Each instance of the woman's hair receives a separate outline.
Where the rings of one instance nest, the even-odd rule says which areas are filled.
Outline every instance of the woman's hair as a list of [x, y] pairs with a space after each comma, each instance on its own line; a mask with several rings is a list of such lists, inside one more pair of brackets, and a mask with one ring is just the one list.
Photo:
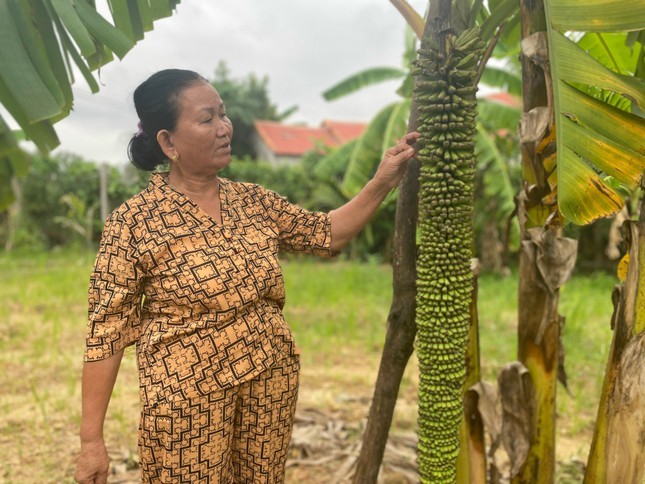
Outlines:
[[130, 160], [137, 168], [148, 171], [152, 171], [159, 165], [165, 163], [167, 158], [157, 140], [157, 134], [161, 129], [171, 131], [175, 129], [180, 112], [179, 99], [183, 90], [199, 82], [208, 82], [205, 78], [193, 71], [176, 69], [166, 69], [156, 73], [138, 86], [134, 93], [134, 100], [135, 108], [139, 118], [139, 130], [131, 139], [128, 146], [128, 155]]

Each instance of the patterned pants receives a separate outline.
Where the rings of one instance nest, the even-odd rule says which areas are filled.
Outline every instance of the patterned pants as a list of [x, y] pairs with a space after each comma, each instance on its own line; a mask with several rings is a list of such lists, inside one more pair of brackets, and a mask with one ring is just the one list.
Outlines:
[[289, 355], [282, 358], [271, 368], [250, 381], [200, 398], [159, 404], [143, 410], [142, 415], [139, 442], [143, 483], [283, 483], [286, 460], [297, 396], [299, 360], [297, 355]]

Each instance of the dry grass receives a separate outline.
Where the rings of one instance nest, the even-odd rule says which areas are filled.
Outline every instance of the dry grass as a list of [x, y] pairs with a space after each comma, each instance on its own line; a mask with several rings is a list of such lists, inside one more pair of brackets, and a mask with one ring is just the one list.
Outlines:
[[[70, 483], [78, 445], [77, 432], [80, 415], [80, 376], [85, 328], [87, 283], [93, 255], [54, 253], [28, 256], [0, 256], [0, 298], [4, 303], [0, 308], [0, 454], [2, 458], [0, 482]], [[349, 436], [357, 441], [367, 413], [379, 362], [391, 292], [391, 272], [388, 266], [292, 261], [284, 265], [288, 297], [286, 313], [303, 354], [299, 409], [314, 408], [337, 420], [351, 423], [359, 431]], [[558, 458], [570, 467], [574, 456], [584, 460], [589, 444], [605, 360], [611, 338], [609, 327], [611, 276], [575, 278], [563, 291], [561, 309], [567, 317], [565, 337], [571, 396], [561, 391], [558, 398], [559, 426]], [[481, 342], [485, 377], [493, 380], [503, 364], [515, 358], [516, 279], [484, 276], [480, 283]], [[117, 472], [111, 482], [136, 482], [136, 431], [138, 423], [138, 387], [133, 350], [127, 351], [110, 406], [105, 435]], [[413, 361], [404, 377], [394, 423], [393, 432], [411, 432], [415, 429], [417, 372]], [[290, 468], [288, 482], [308, 482], [303, 474], [322, 476], [321, 469]]]

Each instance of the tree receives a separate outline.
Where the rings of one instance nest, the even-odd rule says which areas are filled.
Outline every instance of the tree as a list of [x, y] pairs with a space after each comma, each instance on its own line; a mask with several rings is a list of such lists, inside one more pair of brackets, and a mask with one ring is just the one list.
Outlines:
[[[642, 19], [645, 15], [645, 1], [627, 5], [620, 1], [578, 3], [571, 0], [548, 0], [546, 4], [550, 70], [553, 84], [557, 155], [557, 191], [559, 207], [564, 217], [578, 224], [586, 224], [597, 218], [611, 215], [619, 211], [624, 203], [623, 197], [610, 185], [612, 180], [630, 189], [636, 189], [642, 181], [645, 164], [645, 116], [645, 51]], [[644, 211], [641, 206], [641, 223], [631, 222], [624, 228], [632, 259], [625, 284], [614, 291], [615, 313], [613, 320], [614, 337], [607, 367], [585, 482], [638, 482], [643, 480], [644, 467], [642, 435], [645, 431], [645, 419], [642, 402], [645, 396], [642, 362], [645, 357], [645, 320], [642, 312], [643, 294], [640, 285], [643, 281]], [[576, 43], [564, 34], [570, 31], [588, 32], [585, 42]], [[600, 53], [598, 61], [590, 54], [590, 50]], [[607, 32], [618, 32], [624, 34], [612, 35]]]
[[[563, 237], [561, 221], [557, 216], [557, 205], [552, 196], [547, 203], [547, 197], [551, 192], [548, 182], [549, 171], [544, 162], [552, 153], [551, 137], [546, 122], [549, 118], [548, 94], [549, 88], [544, 63], [535, 62], [535, 57], [526, 48], [528, 41], [545, 28], [544, 7], [542, 1], [528, 2], [520, 1], [522, 51], [521, 49], [523, 111], [520, 126], [522, 185], [518, 198], [517, 212], [520, 223], [521, 239], [519, 262], [518, 314], [518, 361], [505, 366], [498, 377], [503, 411], [504, 443], [511, 460], [511, 476], [518, 482], [551, 482], [555, 474], [555, 410], [558, 375], [565, 375], [559, 356], [564, 355], [561, 340], [564, 319], [558, 312], [559, 288], [570, 276], [576, 256], [576, 241]], [[520, 417], [513, 421], [513, 411]]]
[[[553, 482], [555, 467], [555, 406], [557, 377], [566, 385], [560, 336], [564, 320], [557, 312], [559, 287], [571, 273], [576, 251], [575, 241], [562, 237], [562, 227], [567, 223], [586, 224], [597, 218], [611, 215], [621, 208], [624, 201], [610, 186], [608, 176], [618, 172], [617, 176], [632, 189], [637, 185], [645, 166], [641, 157], [623, 146], [634, 146], [633, 136], [640, 136], [642, 149], [642, 122], [633, 116], [629, 125], [622, 125], [622, 133], [618, 134], [619, 121], [602, 117], [609, 111], [622, 120], [630, 114], [620, 115], [610, 105], [604, 108], [600, 103], [589, 109], [588, 92], [608, 101], [628, 107], [618, 92], [632, 93], [639, 80], [620, 78], [633, 90], [602, 91], [621, 77], [593, 61], [588, 37], [584, 36], [579, 45], [586, 45], [589, 54], [552, 28], [560, 24], [562, 31], [580, 30], [582, 25], [601, 31], [624, 14], [616, 4], [606, 5], [606, 9], [587, 3], [582, 9], [573, 2], [545, 2], [547, 6], [558, 4], [547, 17], [540, 2], [522, 2], [524, 107], [522, 130], [524, 183], [519, 208], [524, 238], [520, 259], [520, 268], [518, 356], [530, 375], [530, 379], [522, 378], [527, 397], [522, 410], [513, 409], [525, 414], [524, 428], [514, 446], [519, 452], [512, 453], [514, 482]], [[598, 42], [615, 68], [624, 57], [618, 43], [599, 37]], [[520, 378], [503, 375], [502, 380], [520, 382]], [[519, 388], [511, 385], [507, 393], [516, 393]], [[564, 66], [564, 76], [558, 73], [558, 66]], [[635, 72], [635, 61], [630, 70]]]
[[[326, 90], [322, 95], [328, 100], [335, 100], [382, 82], [392, 80], [402, 80], [396, 92], [402, 98], [386, 106], [375, 115], [360, 138], [334, 150], [318, 161], [314, 174], [325, 184], [325, 179], [333, 180], [338, 189], [334, 191], [342, 196], [338, 201], [345, 201], [354, 197], [373, 175], [385, 150], [405, 133], [413, 92], [414, 78], [411, 73], [412, 64], [416, 58], [417, 42], [414, 33], [424, 21], [414, 11], [401, 4], [402, 9], [415, 27], [406, 30], [405, 45], [401, 68], [387, 67], [368, 68], [350, 76]], [[495, 232], [506, 231], [514, 205], [515, 190], [512, 185], [517, 183], [517, 166], [509, 166], [508, 160], [513, 156], [509, 151], [513, 144], [514, 134], [503, 140], [499, 132], [514, 133], [519, 119], [519, 110], [483, 99], [477, 131], [476, 152], [478, 158], [476, 188], [479, 202], [485, 204], [488, 210], [476, 226], [476, 234], [492, 225]], [[493, 87], [506, 88], [510, 85], [512, 95], [519, 95], [519, 75], [507, 68], [491, 68], [487, 67], [483, 75], [486, 84]], [[392, 195], [382, 205], [378, 214], [379, 219], [389, 216], [394, 209], [396, 194]], [[374, 225], [370, 223], [364, 232], [369, 240]], [[506, 57], [511, 55], [504, 49], [501, 54]], [[340, 172], [340, 179], [329, 175]], [[490, 210], [492, 206], [500, 207], [499, 211]]]
[[[470, 301], [472, 286], [470, 263], [472, 192], [476, 84], [494, 43], [480, 61], [477, 55], [482, 46], [479, 31], [472, 28], [481, 10], [461, 10], [451, 24], [451, 2], [433, 3], [425, 26], [409, 128], [417, 127], [417, 113], [421, 119], [419, 130], [422, 134], [420, 155], [423, 190], [419, 200], [419, 219], [421, 246], [418, 260], [415, 264], [415, 239], [417, 184], [416, 176], [417, 164], [412, 164], [401, 185], [397, 210], [394, 255], [394, 296], [388, 320], [387, 336], [362, 450], [359, 458], [355, 482], [374, 482], [378, 473], [400, 379], [412, 349], [412, 342], [417, 329], [417, 349], [421, 367], [419, 433], [419, 462], [422, 481], [451, 482], [455, 477], [466, 353], [470, 323]], [[500, 22], [507, 17], [508, 3], [502, 3], [500, 9], [493, 14], [483, 8], [482, 30], [490, 40]], [[435, 217], [430, 221], [432, 206], [438, 209]], [[397, 3], [409, 13], [402, 1]], [[417, 299], [415, 327], [415, 291]], [[481, 2], [474, 2], [479, 9], [483, 6]], [[413, 287], [416, 276], [417, 290]]]
[[254, 122], [256, 119], [282, 121], [298, 108], [294, 106], [283, 112], [279, 112], [277, 106], [270, 101], [268, 90], [269, 77], [258, 78], [254, 73], [248, 74], [245, 78], [235, 79], [230, 77], [230, 72], [225, 62], [220, 61], [215, 71], [215, 76], [211, 83], [217, 90], [226, 106], [228, 117], [232, 120], [235, 131], [232, 142], [232, 153], [239, 157], [250, 156], [256, 158], [256, 151], [253, 144]]
[[[94, 93], [100, 88], [92, 72], [111, 61], [115, 55], [121, 59], [153, 26], [153, 21], [171, 15], [179, 0], [132, 1], [124, 0], [109, 0], [113, 25], [97, 12], [94, 2], [79, 0], [54, 1], [46, 0], [23, 1], [7, 0], [0, 3], [0, 101], [20, 127], [26, 138], [34, 143], [43, 154], [60, 145], [53, 124], [69, 114], [73, 101], [71, 86], [74, 80], [74, 69], [78, 69]], [[26, 174], [29, 159], [18, 146], [18, 137], [0, 115], [0, 209], [4, 208], [14, 199], [11, 187], [12, 177]]]
[[[611, 196], [610, 188], [608, 179], [604, 180], [600, 179], [602, 183], [598, 183], [599, 177], [594, 177], [590, 170], [580, 166], [581, 164], [574, 158], [573, 165], [568, 165], [566, 160], [563, 165], [567, 167], [565, 170], [560, 167], [561, 159], [558, 160], [558, 174], [557, 179], [553, 172], [555, 157], [549, 156], [549, 152], [545, 150], [551, 140], [548, 135], [551, 131], [543, 128], [533, 140], [534, 145], [533, 148], [540, 156], [539, 160], [541, 168], [537, 174], [541, 185], [538, 185], [538, 190], [530, 189], [532, 186], [527, 184], [527, 195], [532, 195], [529, 199], [532, 205], [524, 214], [532, 218], [532, 222], [540, 226], [539, 219], [532, 217], [538, 211], [545, 215], [551, 221], [559, 217], [559, 212], [553, 208], [557, 206], [557, 194], [556, 187], [560, 188], [561, 184], [568, 184], [569, 193], [573, 192], [584, 195], [584, 187], [597, 190], [591, 198], [587, 198], [588, 193], [584, 196], [573, 197], [573, 201], [568, 203], [560, 203], [560, 208], [566, 217], [567, 210], [570, 214], [582, 210], [588, 215], [589, 210], [585, 209], [585, 205], [593, 207], [591, 208], [604, 207], [604, 211], [600, 211], [603, 215], [607, 215], [620, 206], [622, 202], [615, 197]], [[410, 350], [408, 346], [410, 339], [410, 335], [414, 332], [409, 323], [410, 314], [414, 314], [414, 304], [410, 298], [410, 288], [402, 285], [410, 283], [409, 277], [405, 278], [397, 278], [400, 276], [409, 275], [414, 273], [414, 260], [402, 258], [399, 260], [407, 260], [407, 265], [403, 267], [395, 263], [394, 268], [395, 272], [394, 276], [395, 280], [395, 294], [388, 324], [388, 333], [384, 353], [384, 357], [387, 355], [393, 356], [392, 348], [397, 348], [399, 353], [404, 355], [402, 358], [394, 360], [393, 364], [399, 367], [399, 360], [406, 360]], [[525, 480], [530, 478], [530, 482], [549, 482], [553, 481], [553, 467], [550, 465], [544, 465], [536, 466], [532, 464], [525, 467], [528, 471], [524, 471], [518, 482], [529, 482]], [[642, 143], [643, 137], [641, 132], [642, 122], [637, 116], [633, 117], [627, 116], [630, 122], [619, 124], [622, 128], [628, 132], [623, 134], [626, 140], [633, 139], [638, 140], [633, 151], [636, 153], [643, 153]], [[527, 462], [536, 463], [538, 458], [542, 464], [544, 458], [547, 457], [546, 452], [552, 452], [553, 444], [549, 440], [553, 434], [552, 432], [545, 432], [550, 438], [542, 441], [547, 443], [544, 445], [539, 443], [535, 445], [535, 441], [533, 436], [528, 437], [530, 447], [537, 449], [537, 459], [525, 459], [526, 453], [518, 464], [518, 470]], [[414, 232], [413, 228], [416, 211], [409, 204], [405, 207], [409, 211], [405, 214], [397, 212], [397, 227], [403, 226], [405, 228], [401, 231], [407, 233], [406, 246], [410, 251], [410, 234]], [[574, 9], [579, 8], [575, 16], [570, 18], [577, 19], [586, 16], [590, 24], [595, 23], [601, 24], [597, 15], [602, 9], [597, 10], [596, 5], [586, 13], [585, 9], [587, 4], [583, 5], [572, 1]], [[612, 2], [612, 6], [607, 8], [602, 14], [605, 17], [610, 17], [612, 14], [618, 12], [618, 16], [623, 18], [625, 21], [631, 20], [633, 25], [634, 12], [627, 14], [625, 4], [618, 8]], [[643, 90], [637, 82], [621, 79], [615, 86], [621, 86], [621, 89], [630, 88], [629, 95], [630, 99], [639, 92], [642, 94]], [[588, 159], [585, 163], [589, 163], [589, 146], [593, 146], [597, 149], [602, 145], [598, 143], [592, 145], [593, 141], [588, 141], [589, 135], [582, 138], [588, 146], [584, 149], [578, 142], [576, 156]], [[481, 4], [477, 2], [472, 3], [468, 2], [455, 2], [453, 5], [454, 11], [469, 12], [473, 9], [481, 8]], [[546, 364], [551, 368], [557, 368], [558, 352], [553, 350], [553, 348], [558, 348], [559, 345], [550, 343], [551, 348], [549, 352], [549, 362], [543, 361], [542, 364]], [[540, 60], [545, 68], [548, 75], [548, 65], [543, 61], [549, 57], [542, 52], [538, 51], [538, 55], [533, 56], [526, 53], [526, 60], [530, 60], [534, 63]], [[644, 168], [642, 156], [636, 159], [629, 155], [628, 159], [635, 165], [634, 171], [638, 173], [639, 179]], [[375, 392], [375, 400], [373, 403], [373, 409], [382, 403], [381, 398], [382, 390], [378, 387], [381, 382], [379, 378]], [[597, 66], [592, 63], [587, 62], [586, 64], [574, 63], [578, 68], [579, 71], [590, 70], [597, 70]], [[593, 171], [605, 175], [611, 173], [610, 168], [606, 168], [609, 163], [606, 162], [604, 167], [597, 164]], [[613, 119], [619, 121], [625, 121], [625, 114], [620, 114], [611, 109], [601, 109], [602, 112], [609, 112], [614, 113]], [[357, 482], [372, 482], [375, 478], [375, 474], [370, 475], [373, 477], [365, 477], [368, 475], [359, 473], [357, 476]], [[628, 327], [628, 333], [640, 334], [642, 330], [643, 325], [640, 323]], [[402, 190], [407, 189], [415, 190], [415, 184], [410, 181], [407, 177], [401, 186]], [[544, 87], [548, 85], [549, 79], [538, 72], [532, 74], [538, 80], [541, 76]], [[548, 318], [551, 328], [557, 328], [560, 323], [558, 318]], [[606, 193], [609, 197], [610, 203], [603, 202], [602, 200], [596, 200], [597, 197]], [[548, 96], [544, 95], [543, 99], [544, 103], [535, 103], [536, 108], [542, 105], [548, 108]], [[564, 15], [571, 16], [571, 9], [560, 7], [560, 12]], [[533, 18], [529, 15], [527, 24], [530, 28], [535, 30], [536, 24], [531, 25], [531, 22], [535, 22], [535, 18]], [[447, 18], [446, 6], [444, 3], [444, 8], [445, 16], [438, 15], [434, 15], [429, 18], [436, 19]], [[429, 122], [434, 126], [438, 124], [441, 126], [441, 118], [437, 115], [434, 120]], [[568, 80], [571, 84], [578, 85], [582, 83], [579, 75], [572, 81]], [[390, 389], [398, 387], [394, 382], [381, 385]], [[588, 129], [589, 125], [593, 122], [590, 120], [582, 123], [580, 127]], [[584, 111], [584, 105], [590, 103], [585, 103], [585, 96], [578, 99]], [[566, 112], [570, 118], [573, 106], [569, 104], [569, 106]], [[568, 169], [573, 175], [584, 175], [580, 178], [575, 178], [569, 177]], [[536, 427], [535, 423], [531, 424], [531, 420], [527, 418], [526, 422], [529, 427]], [[450, 29], [444, 26], [444, 31], [446, 36], [450, 36]], [[395, 244], [395, 254], [399, 253], [400, 244]], [[621, 163], [618, 163], [618, 172], [625, 169]], [[370, 411], [370, 420], [379, 413]], [[399, 226], [398, 220], [407, 218], [409, 219]], [[446, 99], [445, 93], [442, 95], [437, 94], [437, 98]], [[559, 58], [557, 52], [551, 56], [554, 60]], [[603, 449], [602, 453], [605, 459], [609, 454]], [[612, 95], [606, 96], [601, 92], [596, 95], [612, 98]], [[642, 46], [637, 47], [641, 53], [639, 59], [642, 59]], [[528, 406], [534, 406], [532, 410], [537, 410], [532, 402], [528, 402]], [[412, 193], [406, 200], [409, 201], [415, 197]], [[541, 110], [533, 112], [533, 116], [538, 116]], [[607, 74], [601, 71], [600, 77], [607, 77]], [[632, 134], [628, 130], [633, 129], [636, 134], [632, 138]], [[585, 178], [587, 180], [592, 179], [593, 183], [584, 183]], [[632, 110], [636, 112], [641, 112], [637, 106]], [[547, 382], [547, 385], [554, 389], [553, 384]], [[592, 90], [598, 90], [597, 86], [591, 86]], [[428, 93], [430, 100], [437, 101]], [[634, 352], [629, 353], [633, 361]], [[544, 118], [538, 120], [544, 125]], [[438, 420], [437, 413], [432, 418]], [[570, 93], [570, 91], [565, 85], [564, 89]], [[551, 333], [548, 340], [553, 341]], [[564, 44], [559, 41], [560, 49]], [[553, 297], [548, 305], [552, 306]], [[520, 328], [520, 331], [526, 331], [526, 328]], [[417, 169], [413, 164], [410, 169]], [[536, 173], [533, 173], [533, 180], [535, 180]], [[541, 203], [536, 204], [534, 203], [536, 199]], [[560, 144], [562, 137], [556, 141]], [[378, 462], [380, 462], [380, 457], [376, 455]], [[548, 127], [549, 116], [546, 117]], [[565, 30], [575, 30], [573, 27]], [[424, 478], [423, 470], [422, 470], [422, 481]], [[527, 379], [518, 374], [523, 380]], [[570, 54], [567, 58], [571, 62]], [[428, 110], [435, 110], [431, 106]], [[390, 374], [397, 373], [390, 370]], [[618, 130], [613, 130], [616, 135]], [[562, 174], [564, 174], [566, 179], [563, 179]], [[573, 74], [569, 69], [569, 75]], [[533, 181], [533, 185], [536, 185], [536, 181]], [[639, 347], [635, 343], [633, 347]], [[579, 117], [574, 120], [580, 121]], [[607, 44], [603, 39], [602, 43]], [[598, 134], [603, 130], [599, 129]], [[593, 157], [590, 163], [593, 164]], [[483, 27], [482, 31], [487, 31]], [[560, 286], [555, 286], [556, 290]], [[399, 328], [394, 328], [396, 324]], [[569, 196], [568, 201], [572, 200]], [[427, 69], [429, 72], [433, 69]], [[397, 256], [394, 261], [397, 262]], [[563, 281], [561, 279], [558, 285]], [[618, 345], [619, 348], [624, 345]], [[383, 370], [383, 364], [380, 369]], [[441, 319], [442, 315], [437, 318]], [[422, 382], [424, 377], [421, 376]], [[528, 2], [532, 4], [536, 2]], [[615, 12], [611, 10], [615, 8]], [[642, 19], [642, 11], [640, 17]], [[567, 56], [564, 52], [563, 56]], [[560, 153], [556, 156], [560, 157]], [[400, 204], [398, 208], [402, 208]], [[523, 324], [521, 320], [519, 324]], [[457, 364], [455, 361], [455, 369]], [[612, 415], [616, 415], [615, 411]], [[623, 429], [625, 425], [623, 421]], [[545, 116], [541, 113], [540, 116]], [[595, 137], [592, 134], [591, 138]], [[611, 137], [616, 139], [616, 136]], [[573, 166], [573, 169], [568, 167]], [[412, 304], [412, 307], [407, 306]], [[640, 339], [635, 340], [640, 342]], [[390, 420], [387, 420], [388, 425]], [[441, 459], [438, 456], [437, 460]], [[569, 97], [571, 100], [571, 93]], [[549, 301], [542, 301], [544, 303]], [[532, 338], [526, 339], [531, 340]]]

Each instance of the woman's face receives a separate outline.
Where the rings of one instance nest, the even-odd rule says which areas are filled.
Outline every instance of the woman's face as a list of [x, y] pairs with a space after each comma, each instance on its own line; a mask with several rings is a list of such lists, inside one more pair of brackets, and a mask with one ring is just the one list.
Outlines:
[[226, 115], [226, 110], [223, 102], [213, 86], [205, 82], [201, 82], [184, 89], [179, 98], [179, 117], [176, 127], [172, 132], [168, 132], [171, 153], [166, 153], [170, 158], [177, 157], [175, 162], [183, 172], [198, 176], [207, 176], [215, 174], [228, 165], [231, 159], [231, 141], [233, 133], [233, 127], [230, 120]]

